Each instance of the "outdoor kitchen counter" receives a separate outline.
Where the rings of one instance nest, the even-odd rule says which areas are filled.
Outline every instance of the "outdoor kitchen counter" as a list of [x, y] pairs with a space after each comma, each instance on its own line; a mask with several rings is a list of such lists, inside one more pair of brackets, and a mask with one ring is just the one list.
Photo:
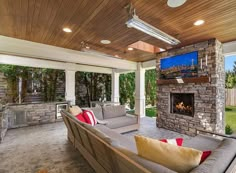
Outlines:
[[56, 102], [31, 102], [17, 103], [8, 103], [7, 106], [14, 106], [27, 105], [31, 105], [34, 104], [32, 105], [37, 104], [54, 104], [54, 105], [58, 104], [69, 103], [66, 101], [60, 101]]
[[59, 120], [59, 121], [62, 119], [57, 119], [57, 105], [60, 104], [65, 104], [69, 103], [65, 101], [63, 102], [36, 102], [30, 103], [12, 104], [8, 104], [7, 106], [8, 124], [8, 128], [15, 128], [29, 126], [34, 125], [38, 125], [48, 123], [53, 123]]

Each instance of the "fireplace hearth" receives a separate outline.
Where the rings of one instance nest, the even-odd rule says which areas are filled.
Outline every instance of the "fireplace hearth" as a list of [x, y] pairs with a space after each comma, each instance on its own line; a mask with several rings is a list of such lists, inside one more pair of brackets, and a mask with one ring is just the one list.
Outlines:
[[170, 112], [175, 114], [179, 114], [193, 117], [194, 115], [194, 94], [190, 93], [171, 93], [170, 96]]

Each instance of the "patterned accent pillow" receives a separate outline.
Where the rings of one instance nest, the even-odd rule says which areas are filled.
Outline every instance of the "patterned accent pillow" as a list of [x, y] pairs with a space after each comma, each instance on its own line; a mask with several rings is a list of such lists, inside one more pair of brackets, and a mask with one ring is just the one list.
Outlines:
[[183, 142], [183, 138], [178, 138], [174, 139], [162, 139], [159, 141], [164, 142], [170, 144], [172, 144], [178, 146], [182, 146]]
[[87, 123], [93, 126], [97, 124], [97, 121], [95, 116], [93, 112], [94, 111], [88, 110], [84, 110], [83, 112], [83, 116]]

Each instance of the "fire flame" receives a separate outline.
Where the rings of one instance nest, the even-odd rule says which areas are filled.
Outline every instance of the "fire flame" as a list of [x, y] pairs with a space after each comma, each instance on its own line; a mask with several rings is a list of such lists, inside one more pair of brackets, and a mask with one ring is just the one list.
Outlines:
[[190, 106], [185, 106], [183, 102], [181, 102], [177, 104], [176, 107], [178, 110], [188, 111], [191, 112], [192, 111], [192, 107]]

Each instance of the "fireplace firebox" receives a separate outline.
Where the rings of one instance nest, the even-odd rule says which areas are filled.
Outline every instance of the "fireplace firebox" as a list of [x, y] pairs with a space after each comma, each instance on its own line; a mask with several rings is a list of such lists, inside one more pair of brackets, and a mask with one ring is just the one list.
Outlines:
[[170, 112], [175, 114], [179, 114], [193, 117], [194, 115], [194, 94], [192, 93], [171, 93], [170, 96]]

